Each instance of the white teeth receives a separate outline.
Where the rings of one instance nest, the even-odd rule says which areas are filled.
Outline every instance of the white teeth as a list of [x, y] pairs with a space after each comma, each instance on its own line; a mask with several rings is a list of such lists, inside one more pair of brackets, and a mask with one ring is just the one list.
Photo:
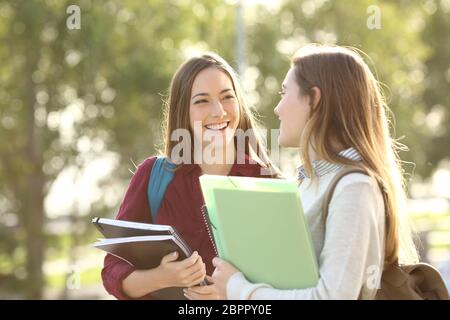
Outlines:
[[206, 128], [213, 130], [220, 130], [226, 128], [228, 126], [228, 122], [225, 122], [217, 124], [212, 124], [206, 125]]

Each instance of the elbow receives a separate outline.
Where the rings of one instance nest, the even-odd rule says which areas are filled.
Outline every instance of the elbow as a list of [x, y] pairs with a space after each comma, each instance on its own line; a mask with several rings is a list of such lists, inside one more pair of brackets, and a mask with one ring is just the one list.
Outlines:
[[104, 266], [101, 271], [101, 275], [103, 286], [107, 293], [111, 295], [112, 295], [118, 299], [119, 299], [115, 293], [114, 287], [118, 286], [117, 285], [114, 280], [110, 275], [109, 272], [110, 272], [109, 268]]
[[128, 300], [132, 297], [128, 297], [124, 292], [122, 288], [122, 286], [123, 280], [119, 277], [115, 277], [114, 274], [113, 270], [113, 266], [109, 265], [105, 265], [102, 269], [101, 271], [101, 275], [103, 286], [108, 294], [114, 296], [116, 299], [121, 300]]

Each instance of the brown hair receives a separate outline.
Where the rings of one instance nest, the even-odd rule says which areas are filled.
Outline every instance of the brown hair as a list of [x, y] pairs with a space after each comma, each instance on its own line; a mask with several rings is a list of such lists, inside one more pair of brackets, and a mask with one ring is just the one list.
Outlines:
[[[245, 102], [243, 94], [235, 73], [233, 69], [223, 58], [216, 54], [212, 53], [208, 53], [202, 55], [190, 58], [181, 65], [173, 76], [170, 86], [168, 98], [166, 102], [164, 128], [165, 133], [164, 144], [164, 155], [169, 157], [177, 141], [171, 141], [171, 135], [174, 130], [180, 128], [189, 130], [192, 138], [193, 134], [189, 124], [189, 111], [191, 94], [193, 84], [196, 77], [201, 71], [210, 68], [216, 68], [224, 73], [230, 78], [238, 101], [240, 113], [240, 117], [237, 129], [251, 134], [245, 138], [245, 154], [269, 169], [278, 172], [278, 169], [273, 165], [268, 156], [261, 139], [255, 131], [257, 123], [252, 112]], [[193, 150], [191, 150], [191, 159], [193, 159]], [[235, 148], [236, 146], [236, 136], [235, 138]]]
[[[391, 138], [389, 130], [389, 109], [383, 97], [378, 82], [360, 55], [354, 50], [337, 46], [310, 45], [301, 49], [292, 60], [292, 65], [302, 95], [313, 95], [312, 87], [318, 87], [321, 92], [321, 97], [316, 107], [311, 109], [311, 113], [301, 137], [301, 155], [306, 170], [312, 176], [312, 167], [308, 148], [313, 147], [319, 158], [330, 162], [363, 166], [378, 182], [384, 191], [386, 219], [385, 258], [386, 265], [392, 263], [399, 258], [405, 262], [414, 262], [418, 260], [416, 249], [412, 240], [410, 227], [406, 217], [402, 217], [402, 204], [405, 199], [404, 184], [401, 165], [397, 152], [399, 148], [404, 147]], [[362, 157], [362, 162], [355, 162], [338, 156], [337, 146], [341, 148], [354, 147]]]

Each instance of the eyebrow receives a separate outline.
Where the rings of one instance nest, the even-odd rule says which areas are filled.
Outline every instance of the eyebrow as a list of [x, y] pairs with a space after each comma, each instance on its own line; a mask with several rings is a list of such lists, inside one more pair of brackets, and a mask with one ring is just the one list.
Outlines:
[[[207, 93], [199, 93], [195, 95], [191, 98], [192, 101], [195, 97], [200, 96], [209, 96], [209, 94]], [[233, 89], [228, 88], [223, 90], [218, 94], [222, 94], [228, 91], [233, 91]]]

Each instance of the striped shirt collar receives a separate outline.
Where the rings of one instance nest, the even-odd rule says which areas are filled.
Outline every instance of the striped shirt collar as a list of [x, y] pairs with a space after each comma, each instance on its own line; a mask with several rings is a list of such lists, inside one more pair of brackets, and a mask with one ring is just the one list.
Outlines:
[[[318, 177], [322, 176], [329, 173], [334, 172], [340, 169], [344, 165], [336, 163], [332, 163], [324, 160], [316, 160], [312, 162], [312, 166], [314, 174]], [[353, 161], [361, 161], [362, 159], [360, 155], [357, 150], [352, 147], [341, 151], [338, 154], [339, 156]], [[303, 180], [309, 177], [303, 165], [297, 167], [297, 175], [299, 180]]]

